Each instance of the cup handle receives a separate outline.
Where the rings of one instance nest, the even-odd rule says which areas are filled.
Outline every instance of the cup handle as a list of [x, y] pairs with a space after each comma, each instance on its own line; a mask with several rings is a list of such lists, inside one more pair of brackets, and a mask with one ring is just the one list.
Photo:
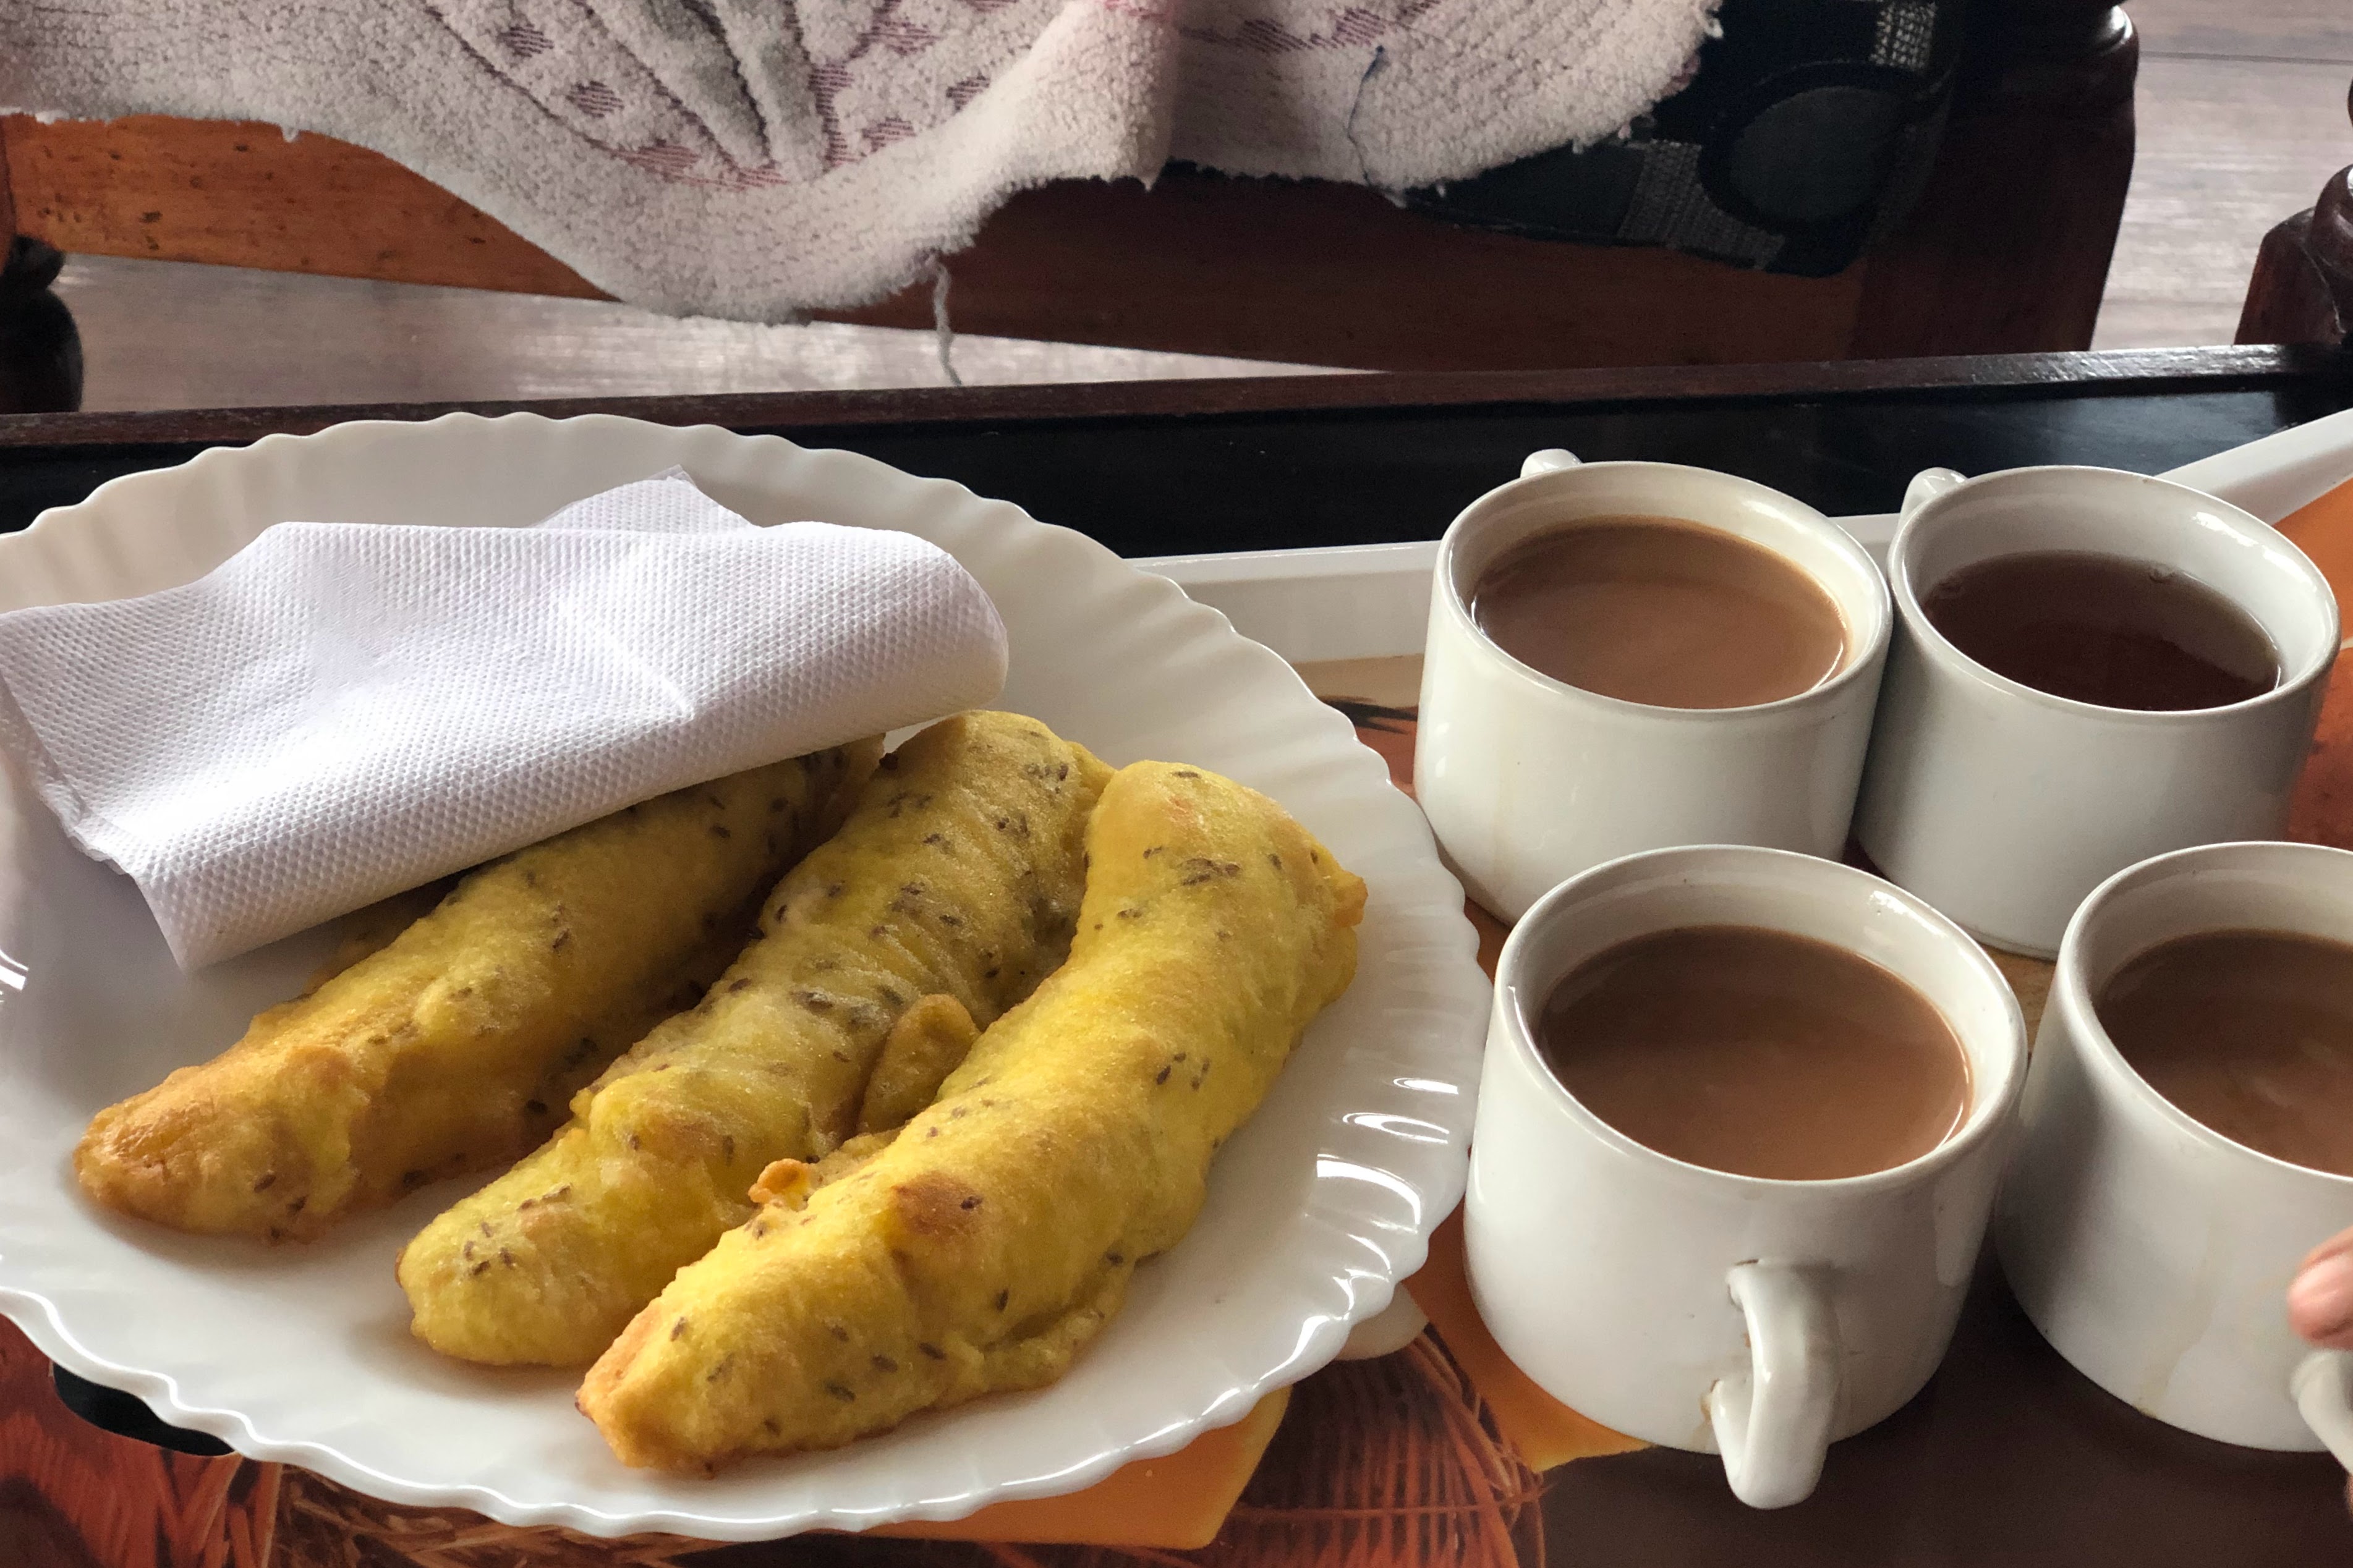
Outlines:
[[1796, 1266], [1749, 1261], [1733, 1267], [1727, 1280], [1733, 1300], [1744, 1311], [1751, 1353], [1751, 1368], [1714, 1384], [1705, 1402], [1731, 1489], [1741, 1501], [1758, 1510], [1785, 1507], [1804, 1500], [1815, 1489], [1826, 1455], [1840, 1382], [1841, 1348], [1836, 1321], [1822, 1275]]
[[1923, 505], [1948, 492], [1966, 481], [1965, 476], [1951, 468], [1933, 468], [1919, 471], [1908, 484], [1901, 503], [1900, 516], [1907, 518]]
[[1555, 447], [1532, 452], [1525, 458], [1520, 470], [1520, 477], [1525, 479], [1577, 467], [1580, 461], [1575, 455], [1562, 448]]
[[2325, 1350], [2309, 1352], [2292, 1372], [2290, 1392], [2306, 1422], [2341, 1465], [2353, 1471], [2353, 1353]]

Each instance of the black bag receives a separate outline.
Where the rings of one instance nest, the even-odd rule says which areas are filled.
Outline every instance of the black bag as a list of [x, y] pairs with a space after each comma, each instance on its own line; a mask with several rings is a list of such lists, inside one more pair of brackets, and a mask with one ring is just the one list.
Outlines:
[[1908, 210], [1932, 167], [1960, 50], [1960, 0], [1724, 0], [1717, 17], [1722, 35], [1703, 44], [1695, 76], [1615, 140], [1535, 155], [1465, 180], [1406, 193], [1408, 205], [1458, 223], [1543, 239], [1664, 246], [1739, 266], [1815, 277], [1841, 271]]

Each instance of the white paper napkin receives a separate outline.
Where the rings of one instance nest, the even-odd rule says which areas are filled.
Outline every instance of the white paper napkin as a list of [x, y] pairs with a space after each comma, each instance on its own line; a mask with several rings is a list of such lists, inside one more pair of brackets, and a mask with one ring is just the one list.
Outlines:
[[994, 700], [1007, 671], [1005, 629], [984, 589], [949, 554], [913, 535], [807, 522], [757, 528], [710, 500], [676, 470], [577, 501], [533, 529], [281, 522], [198, 582], [139, 598], [0, 614], [0, 735], [79, 847], [134, 878], [183, 968], [196, 968], [674, 788]]

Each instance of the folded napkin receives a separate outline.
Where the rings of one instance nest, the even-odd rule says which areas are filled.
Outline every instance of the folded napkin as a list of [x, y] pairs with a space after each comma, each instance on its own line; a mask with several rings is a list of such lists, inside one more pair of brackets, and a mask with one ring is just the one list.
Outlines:
[[139, 598], [0, 614], [0, 736], [79, 847], [133, 877], [184, 969], [215, 962], [670, 789], [991, 701], [1002, 688], [1006, 632], [987, 593], [949, 554], [912, 535], [807, 522], [757, 528], [707, 498], [676, 470], [575, 502], [533, 529], [281, 522], [198, 582]]

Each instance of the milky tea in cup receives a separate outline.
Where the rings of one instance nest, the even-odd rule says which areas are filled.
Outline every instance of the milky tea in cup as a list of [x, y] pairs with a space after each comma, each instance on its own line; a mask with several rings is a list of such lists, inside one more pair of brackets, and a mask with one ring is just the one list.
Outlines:
[[2244, 1147], [2305, 1168], [2353, 1178], [2353, 945], [2318, 936], [2284, 931], [2234, 929], [2204, 931], [2168, 939], [2133, 957], [2098, 989], [2093, 1006], [2100, 1024], [2126, 1062], [2149, 1087], [2193, 1119]]
[[1563, 883], [1530, 908], [1500, 952], [1462, 1219], [1471, 1293], [1498, 1346], [1542, 1390], [1607, 1427], [1651, 1442], [1721, 1455], [1734, 1495], [1756, 1507], [1785, 1507], [1811, 1491], [1831, 1442], [1884, 1418], [1919, 1392], [1948, 1344], [1993, 1198], [2027, 1053], [2016, 999], [1986, 952], [1930, 906], [1876, 878], [1825, 858], [1748, 847], [1695, 846], [1626, 856]]
[[1803, 502], [1736, 476], [1665, 463], [1580, 463], [1564, 451], [1532, 455], [1519, 478], [1475, 500], [1449, 526], [1435, 565], [1415, 753], [1415, 792], [1447, 860], [1478, 904], [1511, 921], [1558, 882], [1630, 852], [1693, 844], [1746, 844], [1836, 858], [1847, 837], [1893, 618], [1883, 578], [1852, 538]]
[[1960, 651], [2002, 676], [2049, 694], [2105, 708], [2142, 711], [2178, 711], [2224, 707], [2262, 695], [2279, 684], [2280, 655], [2260, 624], [2223, 595], [2187, 573], [2129, 555], [2075, 551], [2031, 551], [1990, 558], [1957, 570], [1927, 590], [1921, 602], [1928, 622]]
[[1860, 954], [1810, 937], [1758, 926], [1700, 924], [1635, 936], [1587, 960], [1555, 984], [1535, 1023], [1537, 1050], [1561, 1086], [1600, 1120], [1638, 1142], [1677, 1160], [1733, 1174], [1778, 1180], [1838, 1180], [1900, 1166], [1938, 1146], [1966, 1120], [1971, 1102], [1968, 1060], [1945, 1016], [1911, 984]]
[[1947, 470], [1926, 470], [1912, 482], [1887, 564], [1898, 617], [1853, 827], [1861, 848], [1889, 879], [1926, 898], [1982, 942], [2024, 954], [2052, 957], [2075, 908], [2110, 875], [2150, 857], [2200, 844], [2280, 837], [2341, 638], [2336, 600], [2327, 582], [2290, 540], [2240, 509], [2172, 482], [2110, 469], [2052, 467], [2008, 470], [1965, 480]]
[[2064, 933], [2021, 1104], [2020, 1148], [2004, 1179], [1997, 1232], [2004, 1271], [2021, 1308], [2061, 1355], [2101, 1387], [2149, 1416], [2208, 1438], [2274, 1450], [2327, 1448], [2353, 1464], [2353, 1353], [2314, 1349], [2293, 1331], [2284, 1297], [2305, 1254], [2353, 1222], [2353, 853], [2306, 843], [2250, 842], [2205, 845], [2147, 859], [2108, 879], [2078, 907]]
[[1836, 602], [1807, 574], [1776, 552], [1731, 533], [1668, 516], [1603, 516], [1546, 529], [1505, 550], [1477, 576], [1471, 606], [1481, 631], [1503, 650], [1546, 676], [1579, 689], [1624, 701], [1679, 709], [1727, 709], [1773, 702], [1812, 689], [1838, 672], [1848, 648], [1848, 629]]

